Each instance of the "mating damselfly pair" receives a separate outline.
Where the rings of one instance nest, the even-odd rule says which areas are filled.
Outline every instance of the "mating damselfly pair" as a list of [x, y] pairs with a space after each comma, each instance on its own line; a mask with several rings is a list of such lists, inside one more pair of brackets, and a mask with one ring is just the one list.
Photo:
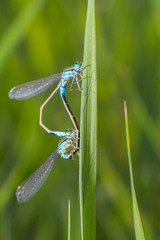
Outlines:
[[[76, 119], [70, 107], [65, 95], [66, 88], [70, 80], [72, 80], [70, 90], [74, 90], [76, 89], [72, 89], [73, 84], [77, 84], [78, 89], [77, 90], [81, 90], [79, 83], [83, 78], [82, 73], [85, 68], [80, 62], [76, 62], [73, 66], [66, 69], [61, 73], [52, 75], [48, 77], [41, 79], [25, 83], [15, 87], [10, 90], [9, 94], [9, 98], [19, 100], [24, 100], [35, 96], [39, 94], [52, 86], [55, 81], [60, 80], [57, 87], [55, 89], [41, 106], [40, 111], [39, 123], [49, 134], [53, 134], [59, 137], [63, 137], [63, 140], [59, 144], [57, 150], [47, 159], [45, 163], [40, 166], [36, 171], [23, 182], [18, 187], [16, 193], [18, 203], [19, 202], [24, 202], [28, 200], [34, 196], [38, 191], [46, 180], [52, 169], [56, 158], [60, 155], [65, 159], [71, 159], [75, 153], [79, 150], [80, 132]], [[48, 102], [60, 88], [60, 95], [67, 111], [76, 130], [66, 130], [65, 132], [55, 131], [51, 130], [44, 125], [42, 120], [43, 110], [45, 106]]]

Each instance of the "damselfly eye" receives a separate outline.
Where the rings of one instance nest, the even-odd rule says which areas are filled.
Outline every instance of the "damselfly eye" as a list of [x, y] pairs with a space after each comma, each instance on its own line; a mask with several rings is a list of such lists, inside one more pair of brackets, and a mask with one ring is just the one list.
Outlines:
[[74, 64], [74, 68], [78, 69], [82, 67], [82, 63], [80, 62], [75, 62]]
[[69, 130], [69, 129], [65, 131], [66, 136], [70, 136], [72, 134], [72, 130]]

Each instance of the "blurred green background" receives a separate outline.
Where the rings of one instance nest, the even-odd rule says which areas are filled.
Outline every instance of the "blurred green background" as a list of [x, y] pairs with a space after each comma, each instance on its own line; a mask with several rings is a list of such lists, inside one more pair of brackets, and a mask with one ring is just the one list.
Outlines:
[[[0, 139], [0, 239], [5, 240], [14, 239], [47, 240], [54, 239], [61, 240], [67, 238], [67, 200], [71, 199], [71, 239], [80, 239], [78, 168], [78, 161], [58, 159], [52, 172], [44, 186], [36, 196], [28, 202], [23, 204], [17, 204], [15, 193], [17, 186], [46, 160], [50, 154], [56, 150], [59, 139], [46, 133], [39, 125], [39, 107], [56, 86], [35, 98], [20, 102], [8, 99], [8, 92], [12, 87], [22, 83], [60, 72], [66, 67], [70, 66], [77, 60], [83, 60], [83, 44], [87, 2], [83, 1], [64, 0], [58, 1], [37, 0], [31, 1], [8, 0], [0, 2]], [[98, 144], [97, 195], [97, 239], [124, 240], [134, 239], [130, 185], [127, 156], [123, 107], [123, 101], [127, 99], [128, 107], [132, 157], [136, 192], [144, 228], [146, 239], [160, 240], [160, 123], [160, 21], [160, 2], [156, 0], [107, 0], [100, 0], [96, 2], [97, 46], [98, 105]], [[54, 130], [65, 130], [73, 127], [58, 93], [45, 108], [44, 123]], [[67, 98], [79, 122], [80, 100], [80, 92], [67, 92]]]

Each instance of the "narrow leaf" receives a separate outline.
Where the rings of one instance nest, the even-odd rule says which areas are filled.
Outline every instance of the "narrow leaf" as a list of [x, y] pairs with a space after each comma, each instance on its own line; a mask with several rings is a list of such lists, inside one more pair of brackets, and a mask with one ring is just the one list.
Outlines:
[[131, 157], [130, 142], [129, 133], [128, 122], [127, 105], [125, 101], [124, 104], [124, 108], [125, 118], [126, 132], [127, 146], [128, 156], [129, 168], [130, 176], [131, 186], [132, 198], [133, 216], [134, 221], [135, 235], [137, 240], [145, 240], [142, 224], [139, 210], [137, 201], [136, 194], [134, 186], [134, 181], [133, 177], [132, 164]]
[[96, 68], [96, 47], [95, 24], [95, 0], [88, 0], [87, 16], [86, 23], [85, 33], [84, 48], [84, 53], [83, 64], [84, 66], [89, 65], [89, 66], [85, 68], [83, 76], [84, 78], [82, 85], [81, 108], [81, 113], [80, 134], [81, 132], [80, 141], [80, 171], [79, 175], [80, 193], [80, 202], [81, 224], [81, 240], [94, 240], [96, 236], [96, 223], [95, 200], [96, 172], [97, 142], [97, 91]]
[[68, 200], [68, 240], [70, 240], [70, 200]]

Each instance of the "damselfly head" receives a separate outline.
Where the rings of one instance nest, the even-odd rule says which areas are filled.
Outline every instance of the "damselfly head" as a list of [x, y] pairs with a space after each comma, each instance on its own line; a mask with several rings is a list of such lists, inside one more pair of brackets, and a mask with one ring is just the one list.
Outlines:
[[82, 67], [83, 63], [82, 62], [78, 62], [78, 61], [74, 63], [74, 68], [78, 70], [80, 70]]
[[69, 129], [65, 131], [65, 135], [66, 137], [71, 136], [72, 132], [73, 131]]
[[63, 140], [59, 143], [58, 147], [58, 151], [61, 156], [66, 159], [68, 159], [72, 158], [72, 157], [75, 152], [75, 148], [77, 152], [76, 143], [76, 131], [74, 130], [66, 130], [65, 133], [66, 135]]
[[75, 140], [77, 136], [77, 131], [75, 130], [69, 130], [71, 129], [65, 131], [65, 138], [66, 138], [70, 139]]

